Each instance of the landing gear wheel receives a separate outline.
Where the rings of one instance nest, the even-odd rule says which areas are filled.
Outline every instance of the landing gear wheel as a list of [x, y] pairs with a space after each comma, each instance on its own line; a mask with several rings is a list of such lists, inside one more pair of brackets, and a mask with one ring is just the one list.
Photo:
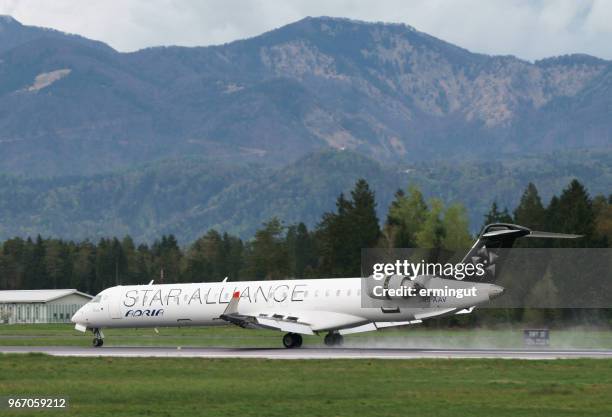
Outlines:
[[103, 337], [104, 337], [100, 329], [96, 328], [91, 331], [93, 331], [94, 337], [92, 344], [93, 344], [93, 347], [101, 347], [103, 344]]
[[282, 341], [283, 341], [283, 345], [287, 348], [294, 348], [301, 347], [303, 341], [301, 335], [296, 333], [288, 333], [286, 334], [285, 334]]
[[325, 336], [324, 341], [325, 345], [328, 346], [341, 346], [343, 343], [343, 336], [338, 333], [332, 333], [330, 332]]

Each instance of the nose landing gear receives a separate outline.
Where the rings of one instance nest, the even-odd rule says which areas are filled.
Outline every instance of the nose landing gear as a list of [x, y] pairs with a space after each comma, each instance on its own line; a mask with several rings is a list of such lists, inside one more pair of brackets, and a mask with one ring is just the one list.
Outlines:
[[285, 334], [282, 340], [283, 341], [283, 345], [287, 348], [296, 348], [301, 347], [303, 341], [301, 335], [296, 333], [288, 333], [286, 334]]
[[103, 344], [103, 340], [104, 336], [101, 330], [97, 328], [93, 329], [94, 338], [92, 342], [93, 347], [101, 347]]
[[326, 346], [341, 346], [343, 343], [343, 336], [340, 334], [336, 332], [329, 332], [324, 338], [324, 342]]

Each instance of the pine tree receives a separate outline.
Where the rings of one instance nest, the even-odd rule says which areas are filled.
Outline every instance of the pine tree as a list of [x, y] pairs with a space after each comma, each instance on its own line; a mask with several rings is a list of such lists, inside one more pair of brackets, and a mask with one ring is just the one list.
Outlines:
[[519, 204], [514, 211], [514, 218], [517, 224], [527, 227], [533, 230], [545, 230], [546, 212], [542, 203], [536, 187], [533, 183], [529, 183], [522, 196]]
[[52, 283], [49, 282], [46, 271], [45, 260], [46, 249], [45, 244], [41, 236], [38, 235], [34, 244], [29, 238], [26, 242], [26, 247], [27, 247], [24, 259], [24, 284], [27, 289], [39, 289], [52, 288]]
[[152, 248], [152, 253], [154, 260], [154, 274], [157, 275], [160, 282], [176, 282], [180, 281], [180, 268], [182, 253], [179, 248], [178, 243], [174, 235], [170, 234], [171, 235], [163, 235], [161, 241], [154, 241]]
[[496, 223], [501, 214], [498, 209], [498, 206], [496, 201], [494, 200], [489, 211], [485, 216], [484, 225], [485, 226], [489, 224]]
[[99, 291], [94, 286], [96, 279], [95, 273], [96, 255], [95, 257], [96, 250], [95, 246], [87, 241], [77, 246], [77, 251], [73, 258], [73, 271], [71, 288], [76, 288], [90, 294], [95, 294]]
[[227, 276], [227, 263], [228, 257], [226, 243], [221, 235], [213, 229], [208, 231], [205, 235], [195, 241], [190, 247], [187, 252], [185, 261], [186, 263], [183, 280], [191, 282], [212, 282], [221, 280]]
[[378, 217], [376, 211], [376, 202], [374, 192], [370, 189], [368, 184], [365, 179], [359, 179], [351, 193], [352, 200], [351, 209], [348, 214], [348, 218], [350, 226], [351, 241], [353, 250], [351, 264], [347, 267], [354, 271], [352, 275], [358, 274], [360, 270], [361, 258], [361, 249], [372, 248], [376, 246], [381, 235]]
[[315, 233], [320, 258], [319, 267], [319, 271], [322, 275], [332, 277], [344, 275], [344, 271], [349, 262], [349, 254], [351, 250], [347, 245], [348, 240], [348, 236], [351, 226], [348, 220], [348, 215], [352, 208], [352, 204], [345, 197], [342, 192], [337, 199], [336, 204], [336, 212], [330, 212], [324, 213]]
[[546, 224], [545, 230], [553, 232], [561, 232], [562, 225], [558, 218], [559, 212], [559, 206], [560, 202], [559, 197], [555, 195], [551, 199], [551, 200], [545, 210], [546, 216], [545, 224]]
[[72, 261], [67, 246], [60, 240], [47, 240], [45, 243], [45, 248], [44, 265], [47, 276], [49, 280], [49, 286], [52, 288], [64, 288], [70, 281], [70, 277], [72, 270]]
[[127, 266], [127, 260], [121, 243], [116, 237], [112, 239], [111, 247], [114, 270], [114, 285], [119, 285], [123, 284], [126, 278]]
[[25, 289], [30, 288], [25, 278], [26, 272], [26, 263], [30, 258], [32, 250], [32, 242], [29, 238], [27, 242], [22, 239], [17, 237], [4, 242], [2, 246], [2, 259], [0, 267], [0, 282], [3, 282], [2, 289]]
[[150, 249], [147, 244], [139, 244], [136, 253], [136, 260], [137, 264], [136, 266], [137, 274], [136, 283], [147, 283], [153, 280], [157, 279], [158, 275], [155, 274], [153, 270], [153, 257]]
[[572, 242], [561, 242], [565, 245], [576, 245], [584, 247], [592, 246], [597, 240], [595, 234], [595, 213], [593, 209], [591, 200], [584, 186], [578, 181], [574, 179], [563, 191], [558, 200], [558, 204], [553, 208], [556, 212], [551, 215], [558, 223], [558, 231], [565, 233], [571, 233], [580, 234], [584, 236], [583, 238]]
[[401, 189], [397, 189], [394, 195], [394, 200], [391, 202], [387, 216], [386, 224], [391, 225], [396, 225], [399, 223], [396, 223], [397, 217], [392, 215], [392, 211], [399, 209], [401, 203], [405, 197], [405, 192]]
[[328, 276], [359, 276], [361, 269], [361, 248], [371, 248], [376, 246], [381, 235], [376, 209], [375, 194], [364, 179], [360, 179], [356, 183], [354, 188], [351, 192], [351, 200], [346, 200], [343, 194], [339, 196], [336, 204], [337, 212], [325, 213], [317, 228], [316, 234], [320, 257], [320, 272]]
[[312, 239], [305, 224], [303, 222], [288, 228], [286, 239], [286, 244], [288, 253], [290, 268], [290, 275], [299, 278], [304, 278], [308, 267], [311, 271], [314, 266], [314, 261], [313, 244]]
[[278, 218], [273, 218], [269, 221], [263, 224], [263, 228], [258, 230], [255, 234], [253, 241], [251, 242], [247, 268], [253, 279], [279, 279], [286, 277], [289, 267], [287, 260], [287, 254], [283, 234], [284, 227]]
[[239, 280], [243, 279], [241, 270], [244, 268], [244, 246], [243, 242], [240, 238], [224, 233], [223, 238], [223, 243], [225, 254], [227, 260], [226, 267], [226, 276], [233, 280]]
[[500, 212], [498, 208], [497, 202], [494, 200], [489, 211], [485, 216], [485, 221], [483, 227], [489, 224], [498, 223], [513, 223], [513, 220], [507, 208]]
[[123, 254], [125, 264], [122, 273], [122, 282], [125, 284], [136, 284], [140, 283], [139, 279], [139, 275], [137, 254], [134, 242], [130, 235], [125, 235], [121, 242], [121, 250]]

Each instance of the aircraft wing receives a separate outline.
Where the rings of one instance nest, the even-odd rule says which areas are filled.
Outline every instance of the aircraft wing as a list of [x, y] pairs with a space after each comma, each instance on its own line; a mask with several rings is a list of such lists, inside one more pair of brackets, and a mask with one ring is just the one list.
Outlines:
[[300, 321], [297, 317], [283, 314], [270, 314], [266, 313], [256, 314], [243, 314], [238, 311], [238, 304], [240, 300], [240, 292], [235, 292], [224, 312], [220, 317], [221, 319], [244, 328], [254, 328], [279, 330], [279, 331], [312, 335], [314, 333], [310, 324]]
[[470, 314], [474, 310], [475, 306], [473, 306], [469, 308], [462, 309], [454, 313], [455, 315]]
[[423, 322], [420, 320], [414, 320], [410, 321], [386, 322], [371, 322], [363, 325], [345, 329], [339, 331], [339, 333], [343, 335], [375, 331], [386, 328], [396, 327], [417, 324]]
[[468, 314], [473, 311], [474, 307], [459, 310], [455, 309], [437, 309], [431, 312], [425, 312], [420, 314], [416, 314], [414, 320], [408, 321], [386, 322], [372, 322], [365, 324], [340, 330], [339, 332], [344, 335], [358, 333], [380, 330], [386, 328], [397, 327], [422, 323], [422, 320], [429, 318], [447, 314], [451, 312], [455, 314]]
[[277, 330], [285, 332], [313, 335], [314, 333], [311, 326], [308, 323], [300, 322], [296, 320], [287, 319], [283, 317], [274, 317], [279, 315], [273, 315], [270, 317], [264, 317], [256, 315], [230, 314], [223, 314], [219, 317], [228, 322], [244, 328]]
[[453, 312], [454, 312], [458, 309], [453, 308], [437, 309], [433, 309], [433, 308], [423, 312], [422, 313], [418, 313], [414, 315], [415, 319], [419, 320], [423, 320], [429, 318], [438, 317]]
[[355, 327], [368, 323], [368, 321], [362, 317], [347, 314], [328, 311], [292, 311], [285, 310], [273, 311], [269, 310], [244, 313], [239, 311], [238, 304], [240, 300], [240, 292], [235, 292], [232, 297], [220, 319], [224, 320], [244, 328], [255, 328], [272, 329], [287, 332], [311, 335], [317, 332]]

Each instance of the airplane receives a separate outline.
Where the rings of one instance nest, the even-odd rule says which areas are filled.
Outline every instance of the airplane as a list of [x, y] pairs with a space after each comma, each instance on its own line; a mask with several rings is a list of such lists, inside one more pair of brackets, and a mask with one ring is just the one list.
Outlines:
[[[94, 336], [93, 347], [102, 347], [104, 338], [103, 329], [116, 328], [148, 328], [194, 326], [211, 326], [233, 324], [248, 329], [270, 329], [286, 332], [281, 341], [286, 348], [299, 348], [302, 344], [302, 335], [319, 335], [325, 333], [324, 344], [328, 346], [340, 346], [343, 342], [343, 335], [421, 323], [425, 320], [456, 314], [469, 314], [475, 307], [503, 294], [504, 288], [493, 283], [425, 276], [405, 277], [392, 275], [385, 277], [380, 285], [386, 287], [422, 289], [428, 287], [477, 288], [479, 297], [422, 297], [407, 305], [386, 295], [380, 298], [369, 283], [374, 280], [361, 278], [299, 279], [264, 281], [216, 282], [159, 284], [116, 286], [104, 290], [77, 311], [71, 319], [78, 331], [84, 332], [91, 330]], [[461, 263], [483, 262], [489, 277], [494, 277], [501, 264], [500, 249], [512, 247], [516, 239], [523, 237], [550, 238], [576, 238], [581, 236], [575, 235], [533, 231], [523, 226], [504, 223], [486, 225]], [[364, 307], [362, 292], [367, 300], [382, 299], [387, 307]]]

